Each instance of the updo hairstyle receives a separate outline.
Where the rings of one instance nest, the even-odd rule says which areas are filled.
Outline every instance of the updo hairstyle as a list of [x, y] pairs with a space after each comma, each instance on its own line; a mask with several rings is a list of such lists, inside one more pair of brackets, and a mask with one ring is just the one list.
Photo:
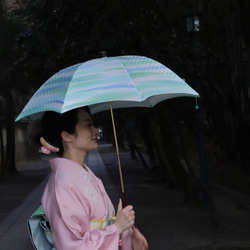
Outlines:
[[42, 119], [41, 123], [42, 135], [45, 140], [51, 145], [55, 147], [59, 148], [58, 155], [62, 156], [64, 150], [62, 142], [61, 134], [64, 130], [65, 131], [70, 134], [74, 134], [75, 132], [76, 126], [78, 122], [78, 110], [81, 109], [89, 113], [90, 115], [90, 111], [88, 107], [86, 106], [87, 107], [76, 108], [78, 109], [71, 110], [62, 114], [52, 111], [46, 111]]

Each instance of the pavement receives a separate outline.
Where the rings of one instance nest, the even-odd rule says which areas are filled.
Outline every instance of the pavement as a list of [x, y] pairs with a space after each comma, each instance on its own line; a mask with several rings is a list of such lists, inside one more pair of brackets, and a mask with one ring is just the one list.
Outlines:
[[[216, 249], [225, 250], [231, 250], [250, 249], [250, 198], [244, 195], [217, 185], [211, 185], [211, 195], [214, 202], [215, 210], [215, 216], [218, 224], [218, 228], [212, 227], [212, 221], [210, 212], [205, 210], [183, 205], [183, 194], [181, 190], [175, 189], [168, 189], [163, 181], [152, 175], [152, 171], [143, 167], [140, 161], [133, 160], [128, 152], [121, 152], [120, 155], [123, 172], [125, 189], [128, 194], [129, 203], [133, 205], [136, 212], [136, 225], [149, 241], [149, 250], [212, 250]], [[40, 204], [41, 195], [48, 179], [50, 171], [47, 159], [43, 158], [42, 160], [21, 164], [19, 167], [19, 175], [7, 178], [0, 186], [0, 250], [28, 250], [33, 249], [30, 242], [27, 229], [27, 220]], [[101, 178], [111, 199], [116, 207], [121, 192], [116, 154], [112, 149], [110, 144], [103, 143], [99, 145], [98, 149], [89, 152], [86, 158], [86, 162], [95, 174]], [[144, 156], [147, 162], [149, 160]]]

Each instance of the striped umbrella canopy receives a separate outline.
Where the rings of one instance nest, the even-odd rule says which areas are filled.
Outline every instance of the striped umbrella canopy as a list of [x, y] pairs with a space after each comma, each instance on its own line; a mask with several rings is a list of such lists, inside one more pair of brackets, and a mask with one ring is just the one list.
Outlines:
[[136, 107], [152, 107], [161, 101], [171, 98], [179, 97], [183, 96], [198, 97], [198, 93], [190, 87], [187, 83], [171, 70], [162, 64], [152, 59], [142, 56], [119, 56], [115, 57], [107, 57], [91, 60], [71, 66], [60, 71], [55, 74], [44, 83], [37, 91], [30, 100], [16, 119], [16, 121], [28, 116], [32, 119], [40, 118], [45, 111], [55, 111], [59, 113], [63, 113], [82, 106], [90, 106], [91, 114], [110, 109], [110, 101], [113, 108]]
[[76, 108], [84, 106], [89, 106], [91, 114], [110, 109], [114, 133], [117, 156], [121, 183], [123, 206], [128, 204], [124, 187], [120, 159], [113, 113], [113, 108], [138, 107], [151, 107], [164, 100], [177, 97], [189, 96], [190, 97], [198, 97], [198, 93], [190, 87], [187, 83], [171, 70], [162, 64], [152, 59], [141, 56], [120, 56], [116, 57], [107, 57], [95, 59], [66, 68], [60, 71], [47, 80], [37, 91], [30, 100], [16, 119], [16, 121], [28, 116], [32, 119], [40, 118], [45, 111], [54, 111], [59, 113], [63, 113]]

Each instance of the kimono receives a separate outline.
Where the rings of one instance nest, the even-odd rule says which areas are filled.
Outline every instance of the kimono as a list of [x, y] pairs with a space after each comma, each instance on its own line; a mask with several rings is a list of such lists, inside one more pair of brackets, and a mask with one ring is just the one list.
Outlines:
[[[42, 205], [50, 224], [55, 248], [59, 250], [106, 250], [117, 250], [119, 242], [119, 232], [115, 225], [108, 222], [104, 228], [98, 228], [90, 231], [90, 222], [96, 220], [109, 219], [116, 214], [111, 201], [108, 196], [100, 179], [96, 177], [90, 169], [85, 164], [85, 169], [77, 163], [67, 159], [61, 158], [56, 158], [49, 161], [52, 171], [51, 176], [45, 188], [42, 198]], [[122, 249], [127, 250], [132, 250], [131, 234], [129, 229], [122, 234]]]

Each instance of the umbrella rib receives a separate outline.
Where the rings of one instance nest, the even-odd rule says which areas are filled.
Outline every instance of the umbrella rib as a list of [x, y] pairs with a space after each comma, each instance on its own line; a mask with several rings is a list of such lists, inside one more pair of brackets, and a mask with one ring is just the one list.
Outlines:
[[[72, 82], [71, 81], [75, 75], [81, 65], [81, 63], [74, 65], [71, 67], [65, 69], [67, 69], [71, 68], [75, 66], [76, 68], [74, 71], [74, 72], [71, 77], [71, 80], [68, 82]], [[63, 105], [62, 103], [61, 112], [63, 110], [65, 103], [65, 101], [67, 94], [70, 84], [66, 87], [67, 91], [65, 93], [63, 100]]]
[[120, 60], [117, 60], [121, 66], [122, 66], [128, 77], [130, 79], [134, 86], [134, 90], [135, 89], [137, 94], [140, 98], [142, 102], [141, 96], [136, 87], [134, 81], [131, 77], [126, 68]]

